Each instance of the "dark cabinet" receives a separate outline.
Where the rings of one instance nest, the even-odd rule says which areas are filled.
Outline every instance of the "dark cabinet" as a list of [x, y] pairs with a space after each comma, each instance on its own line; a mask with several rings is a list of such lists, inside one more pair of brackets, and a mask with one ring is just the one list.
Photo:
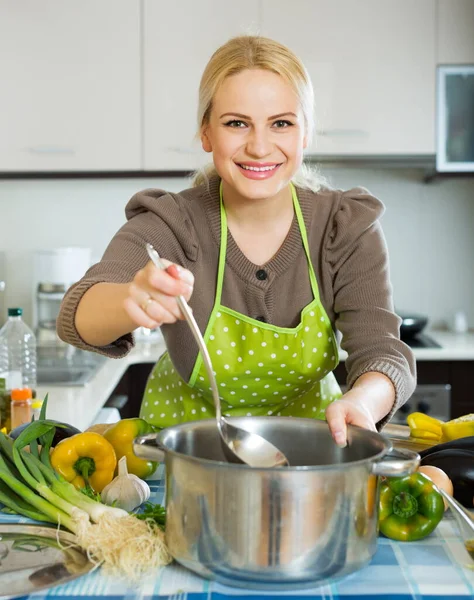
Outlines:
[[[474, 412], [474, 361], [470, 360], [466, 361], [423, 361], [417, 361], [417, 385], [451, 385], [450, 412], [450, 418], [455, 418], [468, 413]], [[346, 380], [346, 372], [344, 363], [340, 363], [335, 371], [335, 376], [340, 384], [345, 384]]]
[[[108, 400], [105, 406], [116, 406], [119, 410], [121, 418], [130, 418], [139, 416], [141, 402], [144, 394], [147, 381], [153, 367], [154, 363], [141, 363], [139, 364], [131, 365], [124, 374]], [[124, 404], [121, 398], [127, 398]]]
[[[433, 385], [438, 384], [451, 386], [450, 417], [454, 418], [474, 411], [474, 361], [418, 361], [417, 366], [417, 385]], [[107, 406], [115, 405], [119, 410], [122, 418], [129, 418], [138, 416], [148, 377], [154, 365], [150, 363], [131, 365], [125, 373], [109, 399]], [[341, 385], [345, 385], [346, 379], [345, 363], [340, 363], [335, 371], [336, 378]]]

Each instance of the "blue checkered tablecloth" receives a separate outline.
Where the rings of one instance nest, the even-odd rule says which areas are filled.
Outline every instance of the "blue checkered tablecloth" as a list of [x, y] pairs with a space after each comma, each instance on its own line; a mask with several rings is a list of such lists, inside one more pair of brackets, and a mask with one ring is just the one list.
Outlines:
[[[328, 600], [360, 600], [366, 598], [373, 600], [458, 600], [474, 599], [474, 564], [465, 549], [454, 521], [450, 518], [448, 513], [433, 534], [421, 542], [399, 543], [380, 537], [377, 552], [368, 566], [339, 581], [310, 590], [295, 592], [264, 592], [227, 587], [201, 578], [181, 567], [173, 564], [144, 579], [139, 586], [127, 587], [127, 582], [105, 576], [98, 570], [67, 584], [27, 596], [23, 600], [46, 598], [70, 600], [74, 598], [85, 600], [257, 600], [285, 597], [295, 600], [321, 599]], [[151, 501], [162, 503], [164, 491], [163, 470], [161, 466], [156, 473], [157, 480], [148, 481], [152, 492]], [[19, 522], [19, 517], [0, 513], [0, 522]]]

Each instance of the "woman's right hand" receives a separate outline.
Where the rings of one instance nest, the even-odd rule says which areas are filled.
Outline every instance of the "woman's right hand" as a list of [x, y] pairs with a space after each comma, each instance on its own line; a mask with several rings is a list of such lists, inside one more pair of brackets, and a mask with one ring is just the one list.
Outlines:
[[194, 275], [188, 270], [163, 258], [160, 260], [170, 269], [165, 270], [157, 268], [150, 260], [143, 269], [137, 272], [128, 289], [128, 295], [124, 301], [124, 307], [128, 315], [138, 327], [154, 328], [159, 327], [164, 323], [168, 324], [184, 318], [177, 303], [176, 296], [182, 295], [188, 302], [192, 294], [194, 282]]

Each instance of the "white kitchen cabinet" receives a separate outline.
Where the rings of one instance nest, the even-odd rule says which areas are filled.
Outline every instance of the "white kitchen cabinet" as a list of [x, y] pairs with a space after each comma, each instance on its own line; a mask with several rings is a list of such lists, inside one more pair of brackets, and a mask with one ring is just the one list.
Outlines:
[[203, 152], [199, 140], [195, 139], [197, 128], [198, 87], [202, 73], [213, 52], [230, 38], [240, 34], [257, 32], [260, 0], [241, 0], [236, 4], [226, 0], [176, 0], [169, 2], [158, 0], [144, 0], [144, 166], [146, 170], [191, 170], [210, 161], [211, 157]]
[[20, 172], [31, 171], [106, 171], [135, 170], [141, 168], [140, 35], [140, 0], [41, 0], [0, 0], [0, 62], [1, 84], [0, 105], [0, 171]]
[[320, 155], [421, 155], [434, 153], [435, 53], [435, 0], [293, 0], [290, 6], [287, 0], [263, 0], [262, 33], [285, 43], [301, 57], [309, 72], [315, 89], [316, 109], [316, 135], [309, 152]]
[[437, 0], [438, 4], [437, 29], [438, 34], [437, 55], [438, 63], [445, 64], [474, 63], [474, 0]]

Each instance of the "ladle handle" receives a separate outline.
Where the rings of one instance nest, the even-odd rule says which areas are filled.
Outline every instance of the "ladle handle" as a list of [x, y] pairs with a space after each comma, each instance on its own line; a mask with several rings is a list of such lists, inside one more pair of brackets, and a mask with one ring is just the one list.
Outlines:
[[[180, 295], [176, 298], [179, 307], [189, 325], [195, 339], [201, 352], [210, 383], [216, 411], [216, 417], [220, 423], [221, 418], [221, 410], [219, 394], [210, 356], [198, 325], [191, 310], [184, 297]], [[158, 253], [151, 244], [147, 243], [146, 248], [150, 258], [156, 267], [165, 271], [168, 269], [161, 260]]]
[[442, 489], [436, 486], [435, 486], [441, 494], [448, 504], [451, 511], [457, 515], [457, 519], [463, 522], [470, 530], [473, 537], [474, 537], [474, 520], [466, 509], [454, 498]]

